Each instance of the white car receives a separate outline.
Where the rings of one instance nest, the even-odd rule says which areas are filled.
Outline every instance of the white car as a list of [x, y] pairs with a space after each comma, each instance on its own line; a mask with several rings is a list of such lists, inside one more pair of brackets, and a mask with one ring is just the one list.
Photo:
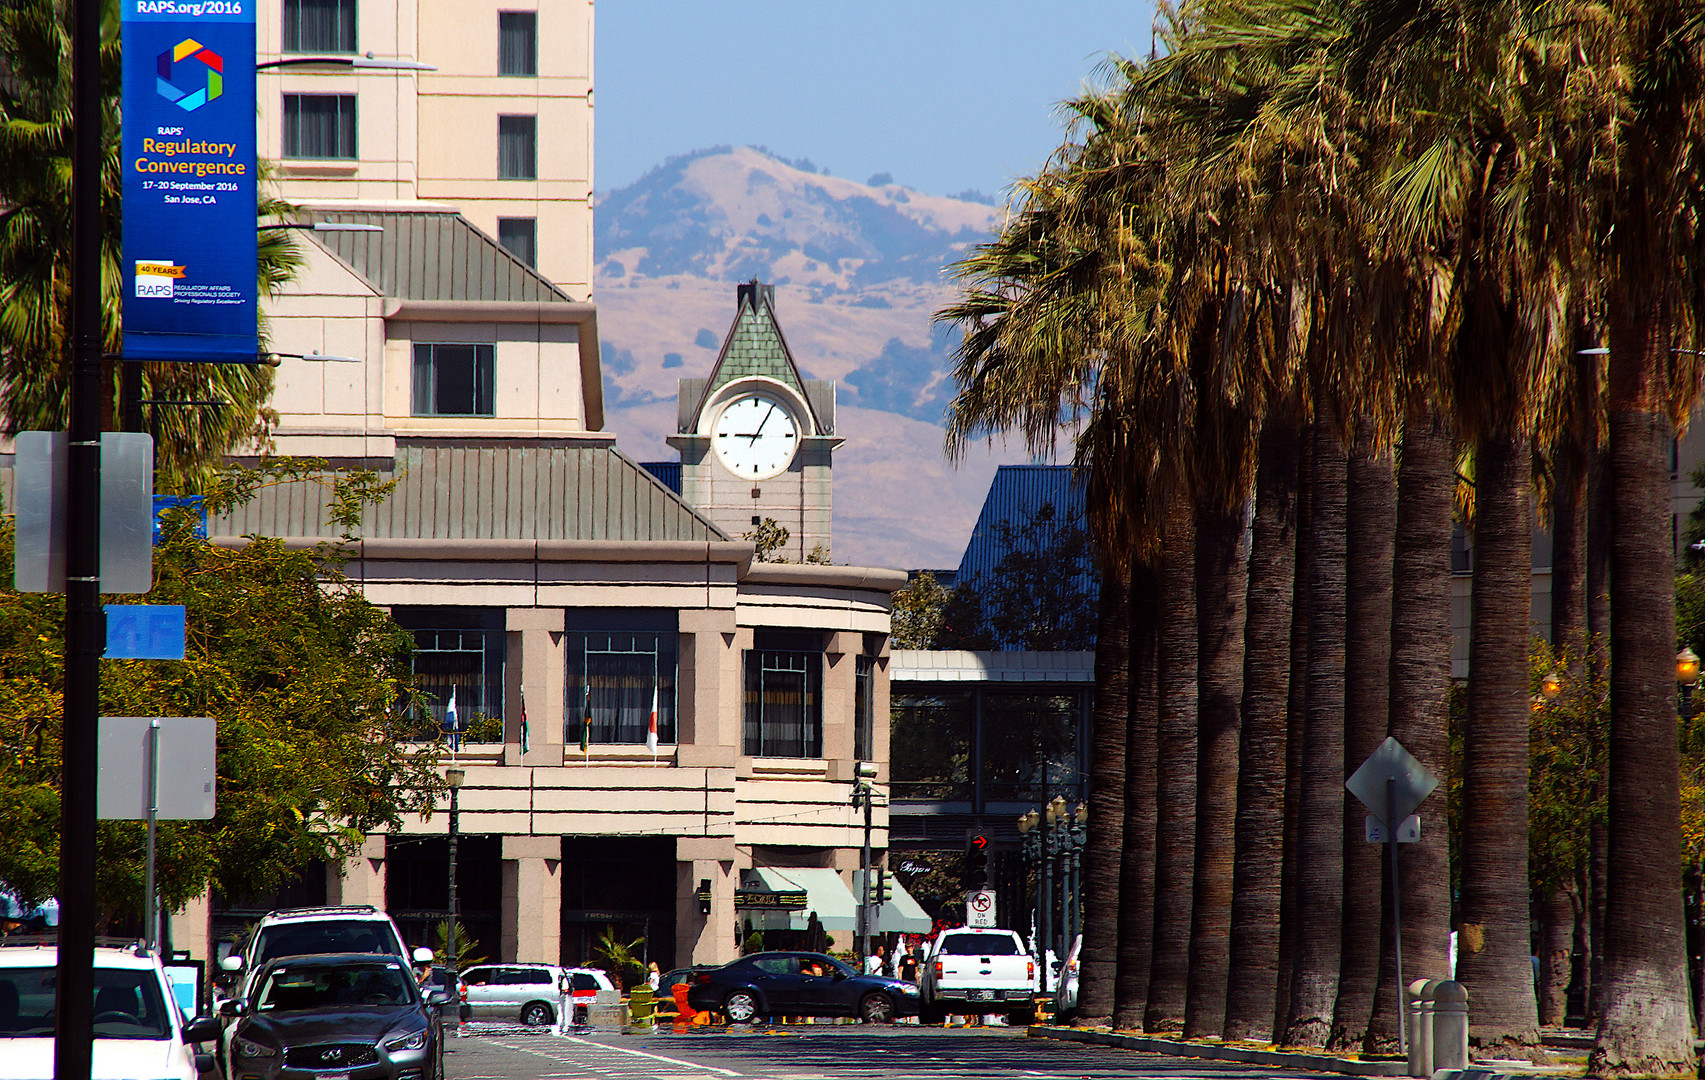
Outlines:
[[605, 973], [596, 969], [568, 968], [545, 964], [519, 963], [475, 965], [462, 971], [460, 977], [465, 989], [465, 1004], [472, 1019], [518, 1019], [521, 1023], [533, 1026], [546, 1026], [556, 1022], [561, 997], [565, 995], [591, 995], [600, 990], [615, 990], [614, 986]]
[[[349, 905], [272, 911], [263, 917], [245, 950], [223, 958], [219, 966], [227, 973], [244, 973], [234, 995], [244, 997], [255, 974], [267, 961], [286, 956], [338, 953], [389, 954], [405, 960], [412, 958], [394, 921], [386, 913], [368, 905]], [[419, 948], [412, 951], [413, 964], [432, 964], [433, 956], [431, 949]]]
[[[94, 958], [94, 1033], [92, 1069], [93, 1080], [198, 1080], [198, 1056], [211, 1068], [211, 1056], [196, 1054], [193, 1044], [218, 1040], [221, 1024], [210, 1016], [188, 1020], [180, 1013], [158, 955], [134, 946], [96, 948]], [[0, 1080], [47, 1080], [54, 1072], [57, 947], [45, 943], [0, 946]]]

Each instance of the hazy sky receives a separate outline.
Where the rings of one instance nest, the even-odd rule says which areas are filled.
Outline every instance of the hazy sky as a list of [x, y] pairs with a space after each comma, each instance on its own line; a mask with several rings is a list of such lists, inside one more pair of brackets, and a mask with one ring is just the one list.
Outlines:
[[927, 193], [952, 194], [971, 188], [999, 196], [1015, 178], [1032, 173], [1058, 143], [1063, 130], [1054, 106], [1076, 92], [1110, 51], [1128, 55], [1148, 52], [1154, 5], [1146, 0], [773, 0], [600, 0], [595, 9], [595, 187], [606, 192], [625, 186], [671, 155], [722, 144], [762, 145], [783, 158], [805, 158], [838, 176], [863, 181], [878, 172]]

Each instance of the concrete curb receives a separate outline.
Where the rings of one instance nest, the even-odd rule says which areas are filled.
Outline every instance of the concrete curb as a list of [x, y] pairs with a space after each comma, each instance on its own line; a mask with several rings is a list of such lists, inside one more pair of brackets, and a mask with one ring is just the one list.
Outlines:
[[[1258, 1050], [1249, 1048], [1189, 1042], [1142, 1035], [1049, 1026], [1031, 1026], [1027, 1032], [1030, 1036], [1096, 1044], [1174, 1056], [1217, 1060], [1264, 1066], [1368, 1077], [1398, 1077], [1407, 1075], [1406, 1063], [1399, 1061], [1361, 1061], [1321, 1054]], [[1479, 1070], [1464, 1070], [1453, 1076], [1435, 1075], [1434, 1080], [1491, 1080], [1492, 1074]]]

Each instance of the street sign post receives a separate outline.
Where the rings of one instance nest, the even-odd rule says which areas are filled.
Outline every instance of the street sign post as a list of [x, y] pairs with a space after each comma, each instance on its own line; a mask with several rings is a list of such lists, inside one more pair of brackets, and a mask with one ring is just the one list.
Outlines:
[[157, 904], [155, 892], [155, 860], [157, 821], [162, 818], [174, 820], [211, 820], [216, 810], [216, 721], [205, 717], [102, 717], [99, 726], [97, 802], [97, 818], [105, 820], [140, 820], [147, 821], [144, 940], [151, 946], [157, 942]]
[[1371, 813], [1366, 826], [1367, 841], [1386, 843], [1390, 866], [1394, 932], [1394, 953], [1398, 1002], [1400, 1053], [1407, 1053], [1405, 986], [1402, 964], [1401, 895], [1396, 844], [1419, 842], [1420, 823], [1413, 811], [1438, 787], [1439, 779], [1429, 771], [1393, 737], [1387, 737], [1348, 779], [1345, 786]]

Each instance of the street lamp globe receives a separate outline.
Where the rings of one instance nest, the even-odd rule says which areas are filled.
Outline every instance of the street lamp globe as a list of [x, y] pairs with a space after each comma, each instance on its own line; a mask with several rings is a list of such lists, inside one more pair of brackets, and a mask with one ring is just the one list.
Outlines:
[[1540, 693], [1547, 701], [1554, 700], [1560, 695], [1562, 688], [1562, 681], [1558, 672], [1553, 670], [1547, 672], [1541, 680]]
[[1698, 683], [1700, 676], [1700, 657], [1689, 647], [1684, 647], [1676, 656], [1676, 675], [1677, 681], [1686, 686], [1691, 687]]
[[1032, 810], [1021, 816], [1021, 832], [1028, 832], [1036, 828], [1041, 823], [1041, 816], [1036, 810]]
[[1028, 833], [1033, 825], [1032, 817], [1034, 812], [1028, 812], [1019, 816], [1016, 821], [1016, 827], [1021, 835]]
[[448, 767], [445, 772], [446, 781], [448, 786], [453, 789], [459, 789], [464, 785], [466, 772], [465, 769], [458, 767]]
[[1058, 821], [1066, 815], [1067, 809], [1067, 803], [1063, 796], [1057, 795], [1049, 802], [1048, 807], [1050, 823]]
[[1089, 818], [1089, 808], [1087, 803], [1079, 803], [1075, 809], [1075, 813], [1076, 823], [1081, 826], [1086, 825]]

